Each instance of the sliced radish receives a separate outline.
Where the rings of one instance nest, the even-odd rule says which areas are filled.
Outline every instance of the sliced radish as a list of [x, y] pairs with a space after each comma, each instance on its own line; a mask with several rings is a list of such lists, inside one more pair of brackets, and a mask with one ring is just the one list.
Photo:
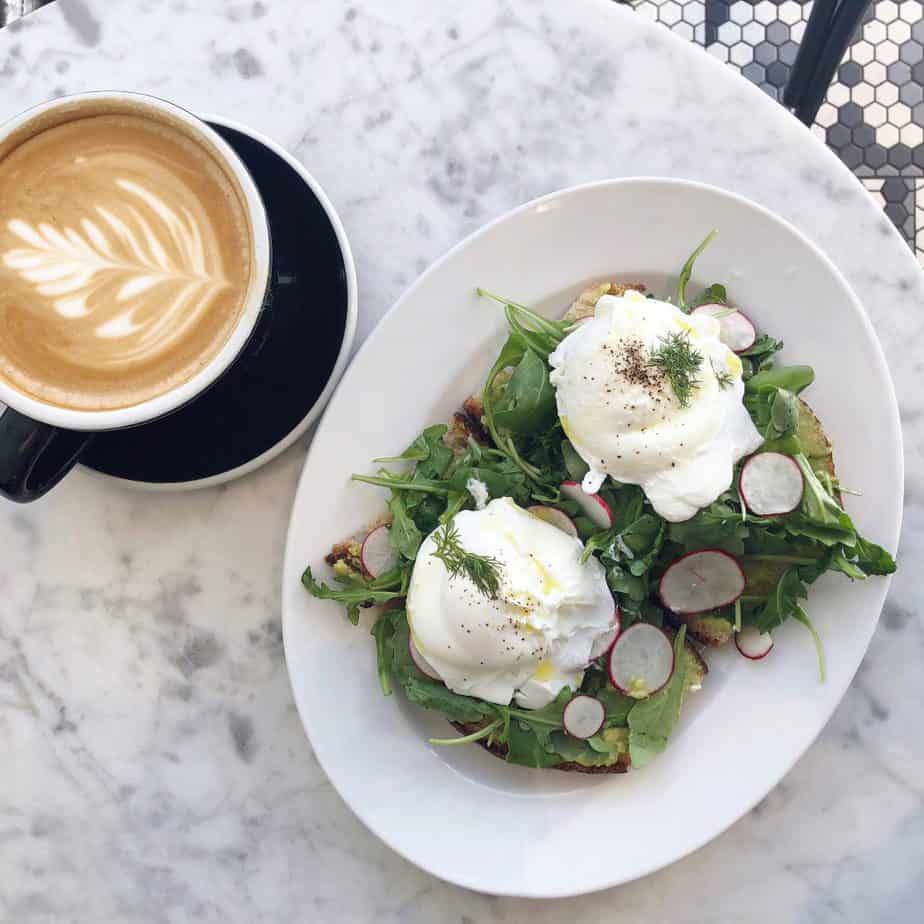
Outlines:
[[622, 692], [636, 698], [644, 698], [658, 691], [669, 681], [674, 669], [673, 647], [666, 634], [656, 627], [646, 623], [636, 623], [618, 636], [609, 656], [609, 676], [613, 685]]
[[757, 337], [756, 328], [747, 316], [740, 311], [718, 303], [711, 303], [698, 306], [692, 313], [703, 313], [718, 319], [720, 326], [720, 341], [735, 352], [741, 352], [750, 348], [755, 342]]
[[613, 627], [607, 634], [600, 637], [594, 644], [591, 651], [591, 660], [594, 660], [610, 652], [618, 637], [621, 630], [621, 610], [617, 604], [614, 611], [614, 623]]
[[440, 676], [419, 650], [410, 636], [408, 640], [410, 656], [418, 670], [427, 677], [434, 680], [443, 681]]
[[562, 495], [578, 504], [583, 514], [588, 517], [594, 525], [604, 529], [612, 526], [613, 520], [612, 512], [608, 504], [598, 494], [589, 494], [584, 491], [580, 483], [573, 481], [565, 481], [560, 487]]
[[745, 575], [736, 558], [724, 551], [713, 548], [686, 554], [672, 563], [661, 577], [658, 591], [663, 604], [673, 612], [687, 615], [708, 611], [734, 602], [743, 593], [746, 581]]
[[398, 553], [390, 541], [388, 527], [384, 524], [375, 528], [366, 536], [361, 549], [361, 559], [364, 566], [373, 578], [377, 578], [398, 565]]
[[742, 467], [739, 482], [741, 495], [750, 511], [761, 516], [786, 514], [796, 509], [802, 500], [804, 485], [804, 479], [801, 469], [794, 459], [782, 453], [772, 451], [754, 455]]
[[556, 508], [543, 505], [535, 505], [528, 508], [528, 512], [550, 524], [573, 537], [578, 537], [578, 532], [576, 526], [569, 516], [562, 511]]
[[746, 626], [740, 631], [735, 633], [735, 644], [739, 652], [745, 657], [751, 660], [759, 660], [764, 658], [773, 647], [773, 640], [769, 633], [761, 632], [754, 626]]
[[574, 738], [583, 739], [591, 738], [601, 730], [605, 719], [605, 709], [601, 701], [592, 696], [581, 694], [573, 697], [566, 705], [563, 711], [563, 725], [566, 732]]

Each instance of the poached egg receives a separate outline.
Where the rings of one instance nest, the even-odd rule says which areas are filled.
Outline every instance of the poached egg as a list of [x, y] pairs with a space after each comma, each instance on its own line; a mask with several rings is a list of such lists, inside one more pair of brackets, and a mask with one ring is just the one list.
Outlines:
[[[608, 475], [618, 482], [639, 485], [658, 514], [670, 522], [684, 521], [718, 498], [732, 483], [734, 463], [761, 446], [762, 439], [742, 402], [744, 391], [741, 359], [719, 340], [720, 322], [704, 313], [687, 315], [669, 303], [648, 298], [633, 290], [622, 296], [603, 295], [596, 304], [594, 316], [567, 336], [550, 357], [559, 416], [566, 435], [589, 467], [582, 486], [587, 493], [596, 493]], [[683, 336], [701, 358], [694, 385], [685, 404], [675, 395], [668, 377], [648, 361], [669, 337]]]
[[606, 582], [604, 567], [593, 557], [581, 564], [582, 541], [537, 518], [506, 497], [493, 500], [480, 510], [459, 512], [452, 520], [464, 551], [495, 558], [498, 563], [499, 589], [495, 599], [483, 595], [465, 573], [451, 575], [442, 560], [432, 554], [437, 548], [433, 532], [422, 543], [415, 562], [407, 597], [407, 617], [414, 644], [451, 691], [506, 705], [513, 699], [525, 709], [541, 708], [551, 702], [566, 685], [576, 691], [590, 661], [604, 653], [615, 635], [615, 602]]

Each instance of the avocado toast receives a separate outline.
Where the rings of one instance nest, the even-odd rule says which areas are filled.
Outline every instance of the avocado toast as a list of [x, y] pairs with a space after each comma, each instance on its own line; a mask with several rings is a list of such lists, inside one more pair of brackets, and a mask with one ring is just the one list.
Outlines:
[[[706, 682], [707, 666], [693, 642], [709, 647], [735, 641], [743, 655], [758, 660], [770, 651], [772, 631], [791, 617], [806, 625], [818, 648], [820, 674], [825, 675], [821, 643], [802, 604], [809, 584], [828, 569], [858, 579], [895, 570], [891, 555], [858, 535], [843, 508], [830, 444], [818, 419], [799, 395], [814, 379], [808, 366], [778, 366], [773, 359], [783, 344], [764, 334], [747, 340], [749, 320], [729, 304], [725, 289], [715, 284], [686, 302], [692, 258], [682, 272], [675, 303], [687, 314], [704, 313], [729, 327], [728, 372], [713, 365], [713, 393], [725, 401], [723, 380], [735, 378], [759, 445], [735, 459], [732, 475], [714, 498], [683, 519], [660, 514], [641, 485], [607, 478], [595, 492], [583, 490], [591, 468], [556, 404], [554, 352], [582, 324], [595, 322], [601, 298], [629, 310], [644, 310], [644, 284], [605, 282], [584, 291], [558, 322], [501, 298], [511, 333], [480, 394], [470, 397], [448, 425], [428, 426], [400, 456], [382, 461], [390, 467], [355, 479], [390, 489], [389, 512], [360, 537], [335, 545], [328, 556], [338, 587], [321, 584], [307, 568], [302, 582], [313, 595], [343, 603], [354, 623], [363, 607], [380, 606], [373, 628], [381, 688], [388, 695], [396, 684], [412, 703], [441, 712], [460, 735], [432, 740], [440, 746], [477, 743], [511, 764], [589, 773], [616, 773], [643, 766], [665, 749], [686, 696]], [[529, 615], [549, 602], [512, 601], [507, 588], [517, 563], [465, 544], [479, 515], [489, 518], [493, 506], [513, 523], [517, 541], [534, 529], [537, 546], [522, 538], [527, 557], [549, 540], [548, 522], [563, 529], [573, 544], [575, 581], [594, 563], [593, 581], [604, 581], [616, 612], [602, 625], [579, 672], [548, 660], [565, 637], [545, 634], [543, 657], [530, 679], [497, 696], [497, 671], [490, 673], [491, 695], [479, 695], [481, 678], [454, 674], [426, 624], [460, 580], [478, 589], [473, 606], [477, 614], [515, 605], [525, 613], [517, 645], [530, 645], [538, 632]], [[656, 383], [656, 400], [682, 407], [681, 386], [695, 395], [711, 369], [680, 336], [658, 369], [667, 384]], [[642, 368], [620, 356], [619, 375], [633, 375], [650, 390], [658, 355], [649, 344]], [[440, 571], [440, 594], [420, 586], [421, 562]], [[543, 526], [516, 519], [525, 510]], [[464, 542], [453, 541], [457, 522]], [[679, 354], [685, 377], [677, 380]]]

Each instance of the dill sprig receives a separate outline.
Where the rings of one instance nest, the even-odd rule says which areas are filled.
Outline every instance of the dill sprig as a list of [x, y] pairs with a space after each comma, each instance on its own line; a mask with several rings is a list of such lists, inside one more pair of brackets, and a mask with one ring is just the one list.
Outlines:
[[732, 386], [734, 379], [726, 370], [716, 368], [715, 363], [710, 361], [714, 375], [720, 388], [724, 390]]
[[468, 577], [482, 595], [495, 600], [499, 592], [501, 563], [495, 558], [470, 552], [463, 549], [455, 523], [447, 522], [434, 533], [436, 548], [432, 555], [443, 562], [451, 577], [455, 577], [463, 574]]
[[688, 332], [672, 332], [666, 337], [660, 338], [660, 346], [649, 354], [648, 365], [658, 368], [668, 378], [680, 406], [687, 407], [693, 392], [698, 388], [700, 383], [697, 375], [703, 360], [702, 354], [691, 345]]

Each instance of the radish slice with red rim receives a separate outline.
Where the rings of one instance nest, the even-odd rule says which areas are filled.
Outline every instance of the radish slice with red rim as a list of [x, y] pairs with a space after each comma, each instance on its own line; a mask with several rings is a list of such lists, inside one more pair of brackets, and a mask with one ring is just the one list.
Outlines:
[[747, 316], [739, 310], [717, 303], [708, 303], [697, 307], [693, 310], [693, 314], [700, 313], [714, 317], [718, 320], [720, 327], [720, 341], [736, 353], [745, 351], [753, 345], [757, 338], [756, 328]]
[[408, 638], [409, 652], [412, 660], [420, 672], [429, 678], [438, 681], [443, 681], [440, 676], [419, 650], [415, 644], [410, 634]]
[[565, 706], [563, 712], [563, 725], [566, 732], [574, 738], [583, 739], [591, 738], [600, 731], [604, 723], [605, 717], [605, 709], [601, 701], [592, 696], [580, 694], [573, 697]]
[[674, 561], [663, 574], [659, 584], [658, 593], [665, 607], [679, 614], [695, 614], [733, 603], [743, 593], [746, 581], [744, 572], [735, 558], [724, 550], [709, 549], [690, 553]]
[[798, 507], [802, 499], [804, 488], [804, 476], [797, 462], [791, 457], [779, 452], [771, 451], [754, 455], [743, 464], [739, 479], [739, 490], [748, 509], [753, 513], [761, 516], [780, 515], [792, 512]]
[[608, 671], [611, 683], [620, 691], [635, 698], [644, 698], [658, 691], [669, 681], [674, 669], [674, 656], [672, 643], [661, 629], [646, 623], [636, 623], [619, 635], [610, 653]]
[[613, 518], [611, 507], [597, 494], [587, 494], [578, 482], [572, 481], [565, 481], [560, 487], [561, 494], [568, 499], [577, 503], [582, 513], [596, 526], [602, 529], [606, 529], [612, 526]]
[[773, 647], [773, 641], [771, 635], [760, 631], [754, 626], [746, 626], [740, 631], [735, 633], [735, 644], [740, 654], [751, 660], [759, 660], [764, 658]]
[[528, 508], [528, 512], [563, 531], [573, 537], [578, 537], [578, 531], [574, 523], [568, 515], [562, 511], [553, 507], [542, 505], [535, 505]]
[[390, 542], [389, 531], [388, 527], [384, 524], [375, 528], [368, 534], [363, 542], [361, 550], [361, 558], [363, 565], [373, 578], [379, 577], [397, 566], [399, 558], [398, 552]]

